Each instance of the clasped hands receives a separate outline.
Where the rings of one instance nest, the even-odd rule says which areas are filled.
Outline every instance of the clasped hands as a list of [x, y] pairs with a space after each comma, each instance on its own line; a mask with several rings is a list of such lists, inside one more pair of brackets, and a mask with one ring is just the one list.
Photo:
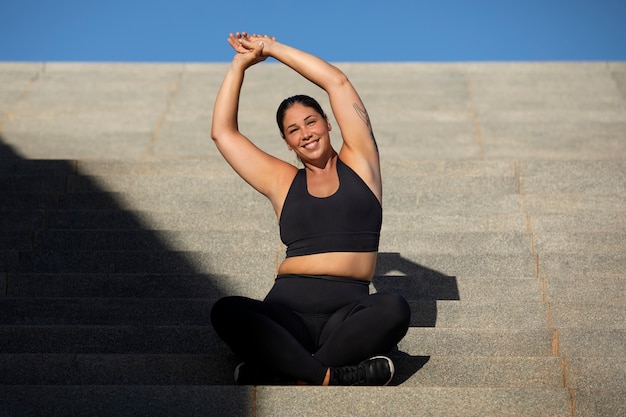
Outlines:
[[251, 65], [264, 60], [267, 58], [268, 54], [264, 52], [265, 47], [276, 42], [275, 37], [271, 37], [267, 35], [255, 35], [257, 34], [250, 35], [245, 32], [238, 32], [234, 34], [230, 34], [228, 41], [231, 46], [239, 55], [245, 55], [247, 59], [252, 58], [248, 63]]

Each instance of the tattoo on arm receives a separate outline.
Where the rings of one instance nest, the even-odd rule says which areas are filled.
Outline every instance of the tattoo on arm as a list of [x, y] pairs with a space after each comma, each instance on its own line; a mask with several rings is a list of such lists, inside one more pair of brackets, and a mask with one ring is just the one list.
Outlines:
[[355, 110], [359, 116], [365, 123], [369, 130], [370, 134], [370, 136], [377, 150], [377, 144], [374, 135], [369, 116], [365, 108], [360, 107], [358, 103], [354, 103], [353, 106]]

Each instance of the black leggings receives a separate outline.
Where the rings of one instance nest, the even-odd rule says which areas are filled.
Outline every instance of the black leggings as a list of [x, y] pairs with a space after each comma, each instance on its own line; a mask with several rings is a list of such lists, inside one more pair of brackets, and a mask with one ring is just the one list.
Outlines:
[[325, 378], [328, 367], [351, 365], [378, 354], [385, 354], [392, 350], [407, 332], [410, 318], [410, 308], [402, 297], [393, 293], [383, 293], [369, 294], [369, 283], [357, 279], [323, 276], [297, 275], [279, 275], [276, 279], [274, 286], [263, 301], [237, 296], [224, 297], [216, 302], [211, 312], [211, 321], [217, 333], [235, 353], [247, 362], [261, 366], [289, 378], [315, 384], [321, 384]]

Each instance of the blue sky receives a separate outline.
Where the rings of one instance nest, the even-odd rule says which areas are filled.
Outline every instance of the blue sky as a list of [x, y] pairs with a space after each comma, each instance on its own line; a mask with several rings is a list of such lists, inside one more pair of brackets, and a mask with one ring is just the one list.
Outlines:
[[249, 1], [171, 0], [0, 0], [0, 61], [109, 61], [144, 62], [228, 62], [233, 55], [225, 40], [229, 32], [244, 31], [270, 34], [287, 43], [307, 50], [334, 62], [417, 61], [501, 61], [626, 60], [626, 0], [314, 0], [310, 1], [282, 0]]

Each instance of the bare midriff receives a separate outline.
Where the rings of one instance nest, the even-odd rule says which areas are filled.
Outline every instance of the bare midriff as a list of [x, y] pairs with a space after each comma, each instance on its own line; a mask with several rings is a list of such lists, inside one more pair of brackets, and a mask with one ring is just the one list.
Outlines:
[[374, 275], [377, 257], [377, 252], [331, 252], [286, 258], [280, 265], [278, 269], [278, 274], [296, 274], [319, 275], [327, 275], [345, 277], [368, 281], [371, 281]]

